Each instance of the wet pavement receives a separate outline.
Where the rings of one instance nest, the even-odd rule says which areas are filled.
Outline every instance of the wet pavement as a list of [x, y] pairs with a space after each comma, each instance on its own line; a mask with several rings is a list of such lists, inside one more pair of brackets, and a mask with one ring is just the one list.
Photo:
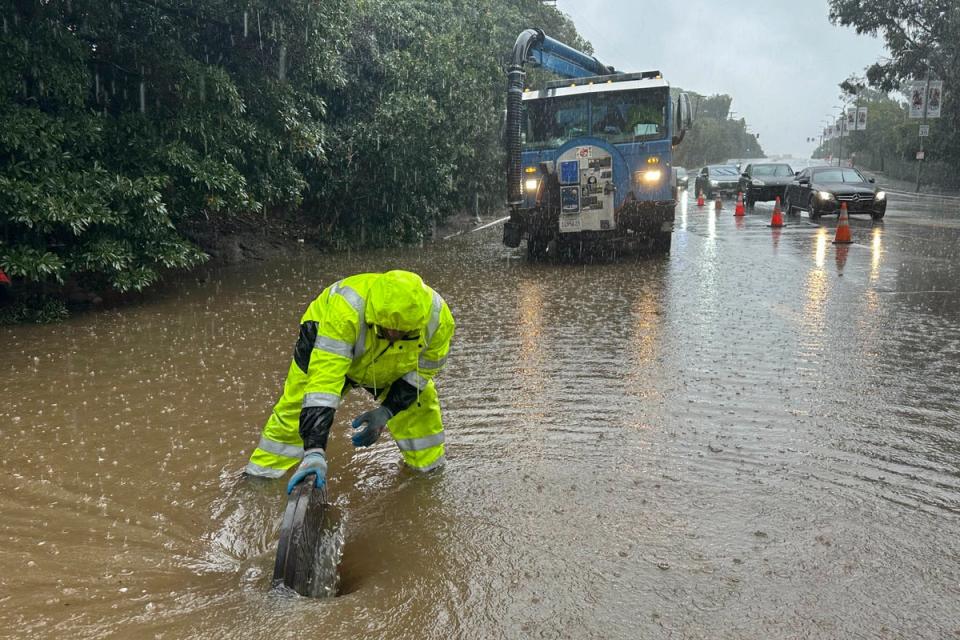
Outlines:
[[[960, 638], [960, 264], [960, 203], [893, 195], [885, 222], [853, 219], [853, 246], [833, 246], [834, 219], [788, 216], [785, 230], [769, 229], [769, 204], [735, 220], [731, 201], [719, 214], [686, 201], [678, 210], [672, 254], [597, 264], [527, 264], [521, 251], [503, 249], [497, 227], [420, 248], [330, 256], [311, 254], [217, 271], [133, 305], [75, 318], [61, 326], [3, 328], [0, 362], [0, 515], [0, 638], [344, 638]], [[286, 372], [302, 309], [325, 285], [349, 273], [402, 267], [420, 272], [449, 301], [459, 324], [452, 357], [439, 382], [448, 440], [448, 465], [439, 473], [417, 478], [398, 468], [399, 456], [388, 437], [370, 450], [353, 451], [346, 424], [370, 402], [354, 394], [339, 411], [330, 445], [330, 489], [345, 535], [341, 597], [315, 601], [269, 590], [284, 495], [282, 484], [237, 481]]]

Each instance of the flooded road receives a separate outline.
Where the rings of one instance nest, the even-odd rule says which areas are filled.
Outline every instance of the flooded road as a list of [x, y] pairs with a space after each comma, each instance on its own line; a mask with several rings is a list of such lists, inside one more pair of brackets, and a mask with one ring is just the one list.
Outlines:
[[[60, 326], [3, 328], [0, 361], [0, 514], [0, 638], [332, 638], [960, 638], [960, 263], [960, 203], [893, 195], [884, 223], [853, 219], [853, 246], [832, 246], [834, 220], [787, 216], [787, 229], [770, 230], [768, 204], [735, 221], [731, 202], [720, 214], [686, 201], [678, 210], [672, 255], [604, 264], [532, 264], [502, 246], [498, 227], [417, 249], [332, 256], [312, 254], [221, 270], [138, 304], [72, 320]], [[439, 473], [417, 478], [398, 467], [399, 455], [388, 437], [367, 451], [351, 448], [348, 420], [372, 404], [356, 394], [341, 406], [330, 441], [330, 489], [346, 535], [340, 598], [314, 601], [269, 592], [284, 493], [284, 484], [237, 481], [283, 381], [303, 308], [324, 286], [348, 274], [392, 268], [415, 270], [447, 299], [459, 324], [450, 361], [438, 380], [447, 431], [448, 465]]]

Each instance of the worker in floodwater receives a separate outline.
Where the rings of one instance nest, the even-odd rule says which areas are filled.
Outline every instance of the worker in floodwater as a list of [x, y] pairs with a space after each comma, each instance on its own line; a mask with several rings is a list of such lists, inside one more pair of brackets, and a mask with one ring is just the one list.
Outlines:
[[381, 405], [354, 418], [352, 440], [354, 447], [366, 447], [376, 443], [385, 427], [390, 431], [408, 467], [425, 472], [443, 465], [445, 449], [440, 406], [433, 378], [445, 365], [456, 323], [445, 300], [412, 272], [396, 270], [383, 273], [368, 273], [347, 277], [327, 287], [308, 307], [300, 322], [300, 331], [282, 395], [273, 408], [244, 472], [249, 475], [278, 478], [299, 462], [300, 466], [288, 482], [287, 493], [311, 475], [316, 487], [326, 483], [327, 462], [325, 453], [330, 428], [341, 399], [350, 388], [364, 387]]

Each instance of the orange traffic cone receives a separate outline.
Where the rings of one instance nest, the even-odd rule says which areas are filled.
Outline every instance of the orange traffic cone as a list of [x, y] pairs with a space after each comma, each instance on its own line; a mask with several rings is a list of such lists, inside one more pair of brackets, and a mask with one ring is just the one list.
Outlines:
[[745, 209], [743, 201], [743, 196], [742, 192], [738, 192], [737, 202], [735, 208], [735, 216], [745, 216]]
[[846, 203], [841, 203], [841, 210], [839, 215], [838, 224], [835, 237], [833, 244], [851, 244], [852, 242], [851, 233], [848, 220], [847, 206]]
[[784, 222], [782, 213], [780, 205], [780, 200], [779, 196], [776, 198], [773, 212], [769, 226], [775, 228], [780, 228], [784, 226]]
[[705, 199], [704, 194], [702, 189], [701, 189], [698, 196], [697, 201], [697, 207], [701, 207], [705, 206]]
[[715, 199], [714, 206], [715, 210], [718, 211], [722, 209], [723, 207], [721, 196], [718, 194]]

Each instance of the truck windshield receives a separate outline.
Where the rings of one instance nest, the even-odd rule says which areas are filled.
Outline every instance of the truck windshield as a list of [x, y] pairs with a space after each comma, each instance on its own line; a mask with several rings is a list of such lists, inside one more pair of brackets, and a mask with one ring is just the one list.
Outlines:
[[570, 96], [525, 103], [526, 119], [524, 135], [522, 136], [524, 148], [550, 148], [559, 146], [569, 139], [588, 135], [588, 103], [587, 96]]
[[667, 135], [666, 119], [667, 89], [657, 88], [571, 96], [533, 100], [524, 102], [525, 113], [522, 141], [524, 149], [539, 149], [559, 147], [569, 139], [586, 136], [592, 136], [616, 143], [661, 139]]
[[591, 135], [602, 138], [614, 143], [658, 139], [663, 138], [666, 133], [666, 89], [648, 89], [644, 90], [620, 91], [604, 94], [597, 94], [592, 97]]

